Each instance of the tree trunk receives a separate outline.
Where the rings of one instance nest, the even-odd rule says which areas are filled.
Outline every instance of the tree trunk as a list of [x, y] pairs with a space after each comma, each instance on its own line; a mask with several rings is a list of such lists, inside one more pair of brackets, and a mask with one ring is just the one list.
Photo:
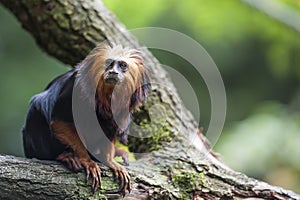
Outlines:
[[[163, 126], [162, 131], [153, 131], [153, 137], [149, 139], [130, 139], [131, 149], [135, 151], [148, 150], [152, 151], [144, 155], [127, 167], [132, 179], [132, 192], [126, 195], [124, 199], [235, 199], [252, 197], [266, 199], [300, 199], [300, 197], [292, 192], [284, 190], [250, 178], [229, 169], [217, 159], [211, 152], [198, 128], [196, 123], [189, 111], [182, 109], [181, 116], [177, 115], [178, 105], [182, 105], [174, 87], [165, 70], [161, 68], [158, 62], [148, 50], [144, 49], [145, 60], [152, 71], [154, 81], [163, 85], [167, 85], [170, 90], [154, 86], [147, 106], [156, 104], [164, 105], [167, 111], [167, 122]], [[24, 28], [30, 32], [44, 51], [65, 63], [73, 65], [82, 60], [92, 48], [102, 41], [107, 40], [123, 45], [137, 48], [142, 47], [139, 43], [103, 4], [100, 0], [84, 1], [60, 0], [43, 0], [39, 1], [27, 0], [16, 1], [6, 0], [0, 0], [0, 2], [14, 13]], [[117, 191], [117, 182], [113, 179], [112, 175], [105, 166], [100, 165], [103, 172], [103, 181], [102, 190], [92, 195], [89, 188], [85, 182], [83, 173], [72, 173], [56, 162], [33, 160], [8, 156], [0, 156], [0, 199], [46, 199], [50, 198], [57, 199], [73, 199], [104, 198], [115, 199], [122, 198]], [[190, 140], [196, 136], [197, 143]]]

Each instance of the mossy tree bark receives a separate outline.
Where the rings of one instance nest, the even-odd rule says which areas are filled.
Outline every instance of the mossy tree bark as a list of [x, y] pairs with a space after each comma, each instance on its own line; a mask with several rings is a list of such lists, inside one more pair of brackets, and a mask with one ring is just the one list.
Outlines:
[[[189, 111], [183, 109], [180, 116], [176, 115], [178, 107], [181, 103], [176, 91], [165, 70], [160, 67], [158, 62], [148, 50], [144, 49], [145, 60], [152, 70], [154, 81], [168, 86], [172, 91], [157, 87], [152, 87], [152, 94], [148, 104], [160, 104], [167, 107], [167, 125], [163, 125], [163, 131], [154, 134], [153, 139], [141, 140], [131, 140], [131, 149], [136, 150], [152, 150], [152, 152], [140, 158], [129, 166], [128, 170], [132, 178], [132, 192], [126, 195], [124, 199], [234, 199], [254, 197], [264, 199], [300, 199], [296, 194], [247, 177], [229, 169], [217, 159], [213, 155], [203, 139], [199, 139], [197, 147], [189, 140], [193, 134], [203, 137], [199, 131], [196, 123]], [[0, 0], [3, 5], [13, 12], [25, 29], [32, 34], [41, 48], [50, 55], [64, 62], [73, 66], [84, 58], [94, 46], [105, 40], [109, 40], [115, 43], [137, 48], [142, 47], [139, 43], [104, 5], [100, 0], [83, 1], [61, 0], [43, 0], [39, 1], [29, 0], [12, 1], [8, 0]], [[100, 166], [103, 171], [103, 189], [92, 196], [90, 189], [84, 182], [84, 175], [81, 173], [73, 174], [56, 162], [32, 160], [7, 156], [0, 156], [0, 198], [11, 199], [21, 198], [44, 199], [52, 198], [57, 199], [67, 198], [72, 199], [122, 198], [117, 191], [117, 184], [109, 171], [105, 166]]]

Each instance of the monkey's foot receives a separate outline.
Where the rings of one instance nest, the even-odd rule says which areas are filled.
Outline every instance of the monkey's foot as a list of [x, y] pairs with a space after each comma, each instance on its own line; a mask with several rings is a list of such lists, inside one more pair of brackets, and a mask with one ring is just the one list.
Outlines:
[[114, 161], [112, 161], [107, 163], [110, 168], [111, 168], [113, 172], [115, 177], [120, 179], [119, 191], [120, 191], [123, 196], [125, 196], [126, 190], [130, 193], [131, 190], [130, 177], [126, 169], [122, 166], [116, 162]]
[[81, 164], [78, 156], [73, 152], [67, 152], [67, 151], [62, 153], [56, 158], [59, 162], [60, 161], [64, 164], [70, 169], [76, 172], [83, 170], [83, 166]]
[[89, 159], [85, 159], [81, 160], [81, 162], [82, 166], [83, 165], [86, 171], [86, 180], [87, 182], [91, 174], [92, 179], [92, 183], [91, 188], [92, 188], [92, 192], [95, 193], [95, 191], [100, 187], [101, 189], [101, 172], [100, 168], [97, 163]]
[[120, 147], [115, 147], [115, 157], [118, 156], [120, 156], [121, 157], [123, 161], [123, 165], [128, 166], [129, 166], [129, 157], [128, 152], [127, 152], [123, 149]]

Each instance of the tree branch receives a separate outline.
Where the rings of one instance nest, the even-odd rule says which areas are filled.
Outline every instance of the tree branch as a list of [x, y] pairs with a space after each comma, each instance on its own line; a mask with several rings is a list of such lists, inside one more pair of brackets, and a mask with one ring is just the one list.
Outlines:
[[[129, 167], [129, 171], [134, 181], [131, 193], [126, 195], [124, 199], [177, 199], [199, 196], [204, 199], [214, 199], [223, 198], [227, 199], [252, 197], [268, 199], [300, 199], [300, 197], [293, 193], [276, 187], [270, 186], [265, 183], [249, 178], [242, 174], [231, 171], [226, 171], [216, 166], [202, 163], [195, 165], [192, 162], [188, 164], [186, 159], [176, 160], [171, 160], [178, 164], [182, 163], [182, 170], [184, 166], [189, 168], [186, 172], [182, 171], [177, 174], [172, 174], [167, 167], [164, 171], [161, 167], [155, 166], [147, 166], [150, 158], [141, 160]], [[102, 171], [103, 182], [101, 190], [92, 195], [90, 187], [90, 182], [86, 183], [84, 173], [76, 173], [71, 172], [60, 164], [53, 161], [42, 161], [34, 159], [17, 158], [12, 156], [0, 156], [0, 195], [1, 199], [86, 199], [123, 199], [118, 193], [118, 185], [112, 174], [108, 168], [100, 164]], [[191, 196], [182, 196], [186, 191], [182, 191], [183, 189], [193, 191]], [[166, 155], [158, 155], [156, 162], [160, 159], [166, 160]], [[197, 171], [198, 177], [188, 171], [193, 170]], [[142, 170], [145, 174], [140, 174]], [[196, 191], [194, 187], [198, 187]]]
[[[171, 91], [153, 85], [152, 93], [149, 102], [149, 106], [156, 104], [164, 105], [167, 111], [167, 124], [163, 126], [163, 133], [151, 130], [153, 137], [147, 140], [140, 139], [130, 140], [131, 148], [137, 152], [140, 146], [145, 146], [146, 150], [154, 150], [139, 159], [128, 167], [132, 180], [133, 192], [126, 195], [125, 199], [186, 199], [190, 198], [207, 199], [233, 199], [251, 197], [270, 199], [300, 199], [300, 197], [292, 192], [287, 191], [250, 178], [229, 169], [211, 154], [210, 148], [197, 136], [198, 128], [191, 114], [186, 109], [182, 109], [181, 117], [177, 115], [178, 105], [182, 105], [174, 87], [165, 70], [161, 68], [158, 62], [147, 49], [144, 49], [145, 60], [152, 71], [154, 81], [163, 85], [167, 85]], [[49, 54], [65, 63], [75, 64], [84, 58], [94, 46], [106, 39], [119, 44], [137, 48], [142, 47], [139, 43], [103, 4], [100, 0], [89, 1], [55, 0], [51, 1], [47, 0], [36, 1], [30, 0], [15, 1], [7, 0], [0, 0], [2, 4], [12, 11], [21, 23], [23, 27], [31, 33], [41, 48]], [[4, 156], [0, 156], [0, 198], [11, 199], [19, 198], [40, 199], [51, 198], [55, 199], [70, 198], [74, 199], [97, 198], [121, 198], [116, 191], [117, 185], [107, 168], [101, 165], [103, 172], [103, 189], [92, 196], [90, 189], [85, 183], [83, 173], [74, 174], [65, 169], [61, 165], [54, 162], [33, 160]], [[198, 139], [197, 144], [189, 138]], [[172, 143], [167, 142], [171, 139]]]

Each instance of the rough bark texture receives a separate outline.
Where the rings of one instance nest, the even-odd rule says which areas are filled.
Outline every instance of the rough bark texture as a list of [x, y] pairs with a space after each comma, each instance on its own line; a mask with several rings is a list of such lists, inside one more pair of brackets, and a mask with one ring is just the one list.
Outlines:
[[[164, 106], [167, 113], [167, 122], [162, 125], [162, 130], [154, 130], [152, 126], [148, 131], [154, 136], [149, 139], [131, 139], [131, 149], [135, 151], [152, 150], [151, 152], [143, 156], [127, 168], [132, 178], [133, 191], [126, 195], [125, 199], [234, 199], [254, 197], [264, 199], [300, 199], [300, 197], [292, 192], [284, 190], [250, 178], [229, 169], [214, 157], [197, 134], [197, 125], [189, 111], [183, 110], [179, 117], [177, 113], [178, 106], [182, 105], [174, 87], [167, 74], [158, 64], [157, 60], [145, 49], [146, 61], [153, 73], [154, 80], [162, 85], [168, 85], [168, 89], [154, 86], [148, 105], [158, 104]], [[43, 0], [39, 1], [29, 0], [12, 1], [8, 0], [0, 0], [0, 2], [14, 13], [24, 28], [30, 32], [44, 51], [65, 63], [74, 65], [84, 58], [94, 46], [105, 39], [131, 47], [141, 47], [138, 42], [103, 4], [100, 0], [83, 1], [63, 0]], [[92, 196], [90, 189], [85, 182], [83, 173], [71, 173], [58, 163], [18, 158], [7, 156], [0, 156], [0, 199], [46, 199], [50, 198], [57, 199], [86, 199], [103, 198], [116, 199], [121, 198], [117, 192], [117, 184], [106, 167], [102, 166], [103, 172], [103, 189]], [[191, 142], [190, 138], [198, 139], [197, 147]]]

